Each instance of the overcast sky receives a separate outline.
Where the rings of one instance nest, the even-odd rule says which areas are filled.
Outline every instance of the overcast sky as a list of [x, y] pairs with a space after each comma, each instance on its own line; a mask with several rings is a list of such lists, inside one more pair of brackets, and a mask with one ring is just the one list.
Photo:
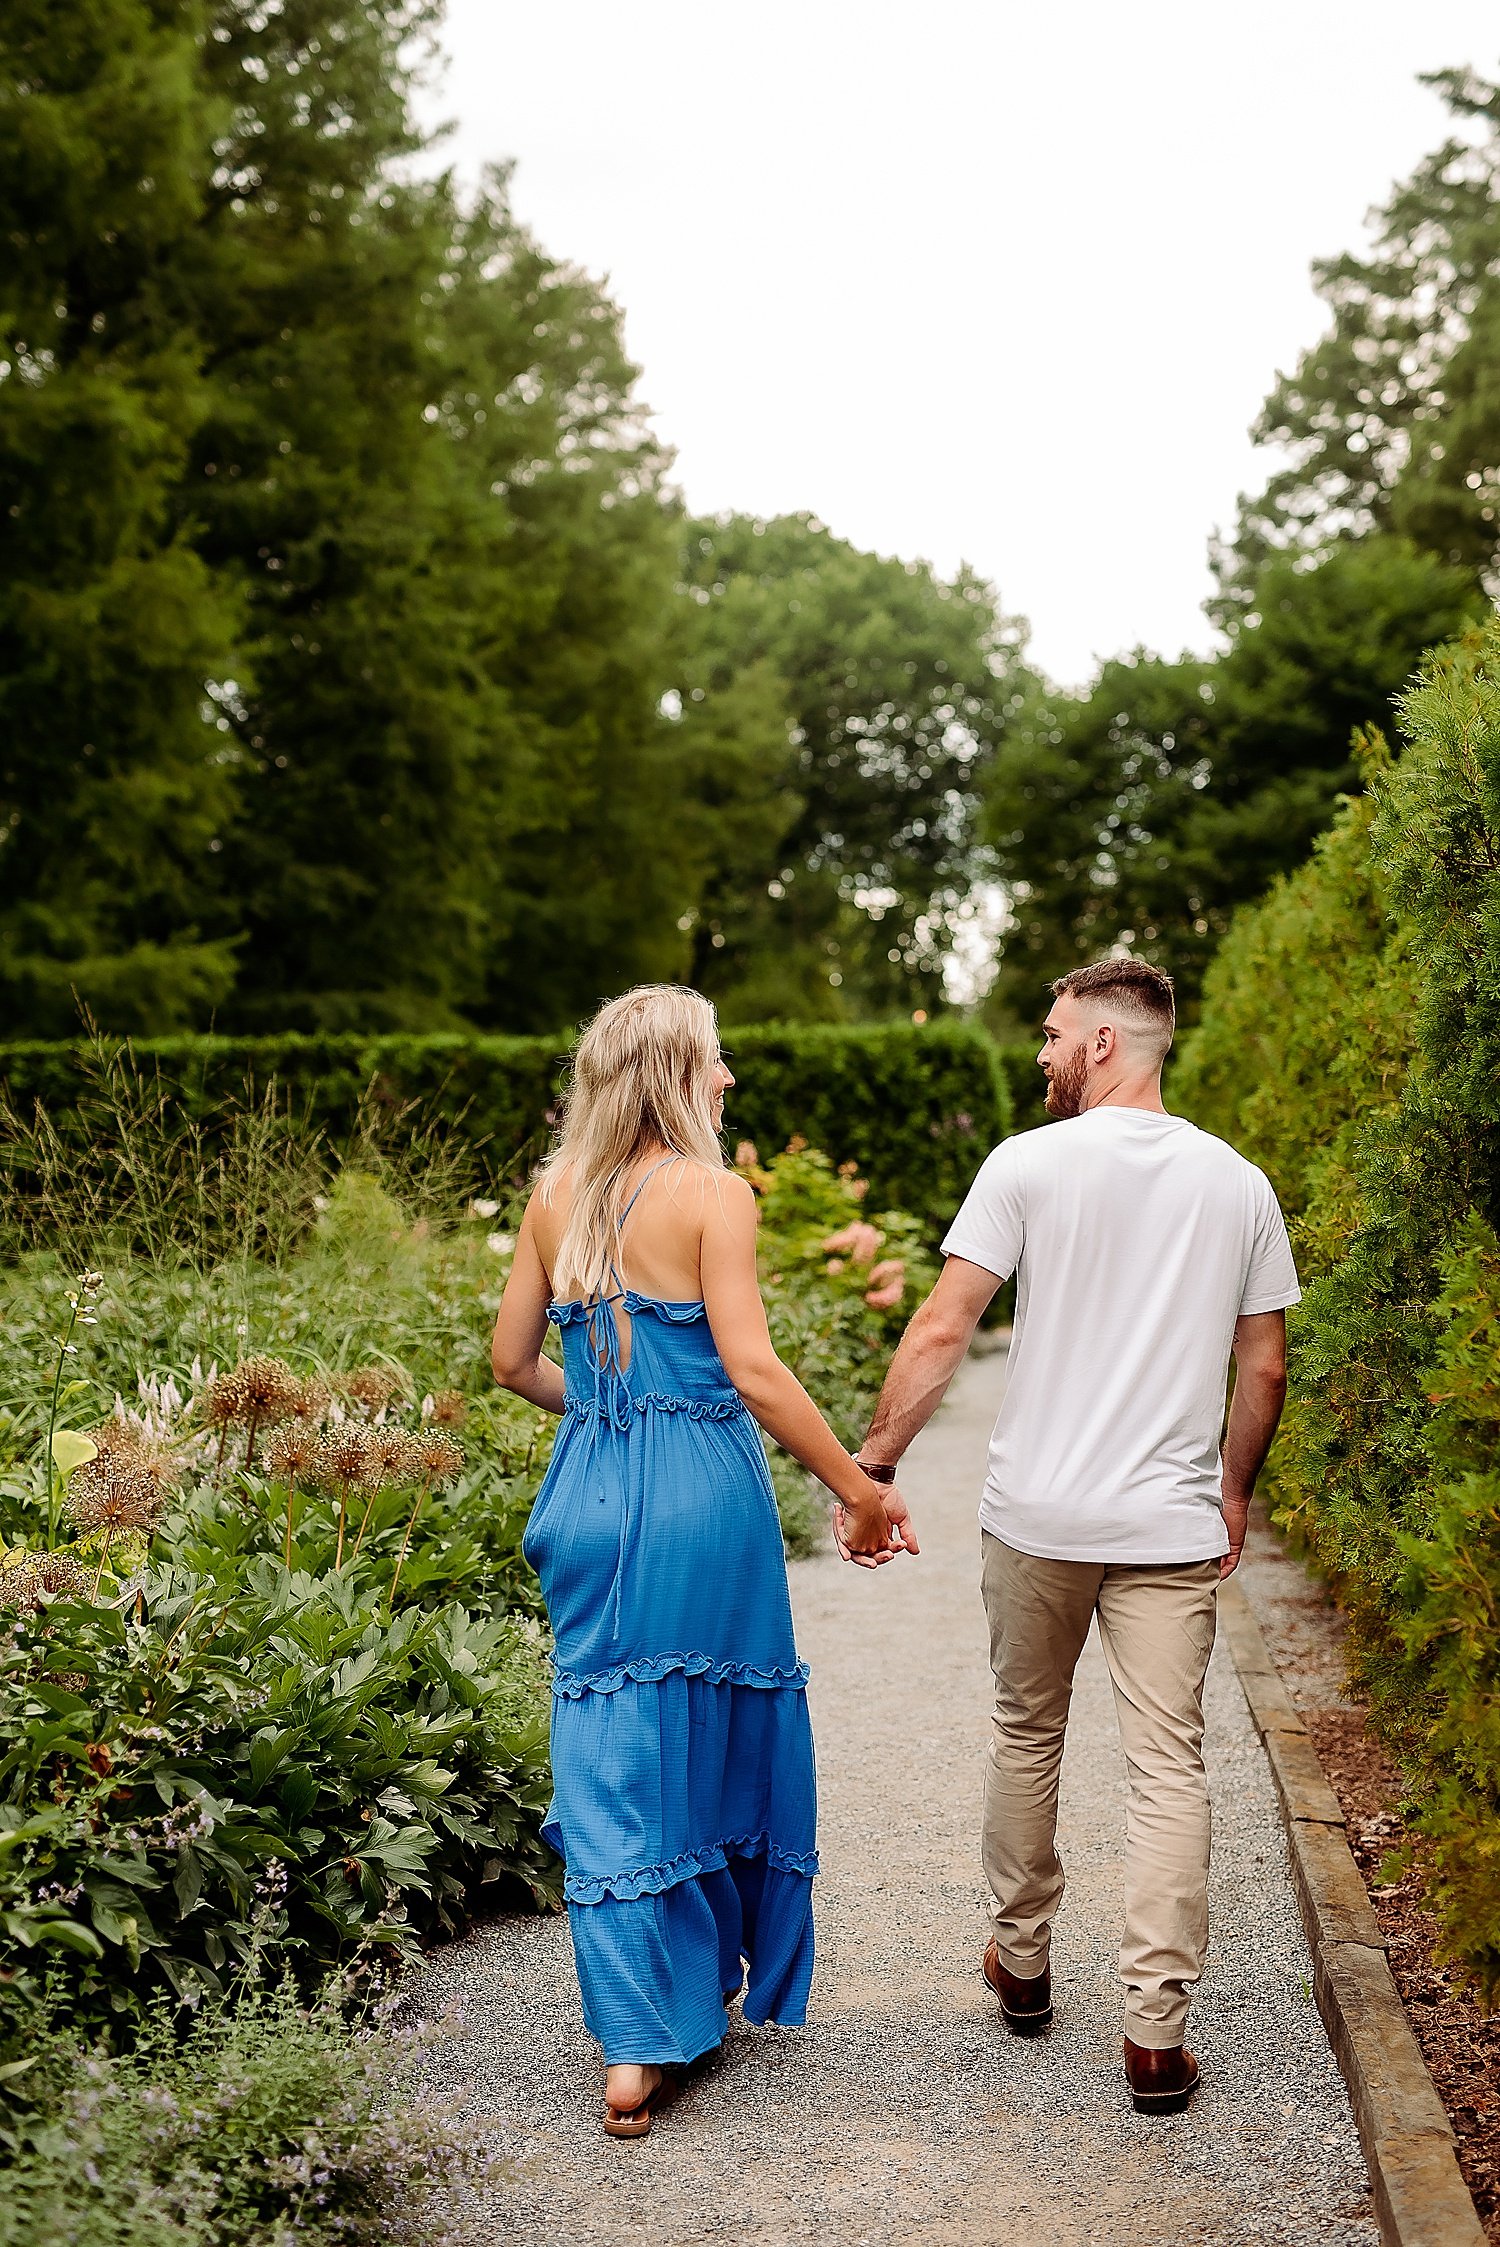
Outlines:
[[607, 277], [680, 484], [695, 510], [811, 511], [859, 545], [981, 570], [1032, 624], [1034, 655], [1061, 682], [1081, 682], [1097, 658], [1131, 647], [1208, 648], [1206, 539], [1264, 472], [1246, 432], [1271, 381], [1321, 329], [1308, 262], [1361, 242], [1366, 210], [1444, 134], [1446, 113], [1416, 73], [1452, 64], [1500, 62], [1500, 19], [1491, 0], [1263, 0], [1252, 8], [1211, 0], [924, 0], [741, 0], [448, 0], [448, 74], [427, 109], [457, 121], [448, 154], [468, 176], [489, 160], [515, 158], [515, 207], [550, 251]]

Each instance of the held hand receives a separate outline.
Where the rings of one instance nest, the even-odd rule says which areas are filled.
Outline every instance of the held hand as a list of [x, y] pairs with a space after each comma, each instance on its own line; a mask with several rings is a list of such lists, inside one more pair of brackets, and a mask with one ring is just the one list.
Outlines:
[[872, 1497], [866, 1500], [836, 1502], [833, 1512], [834, 1539], [842, 1556], [866, 1568], [880, 1567], [894, 1557], [881, 1494], [872, 1489]]
[[1219, 1568], [1221, 1581], [1232, 1573], [1240, 1561], [1247, 1532], [1250, 1501], [1249, 1495], [1232, 1497], [1226, 1493], [1221, 1496], [1222, 1513], [1229, 1538], [1229, 1551], [1220, 1558]]
[[890, 1532], [890, 1540], [894, 1550], [903, 1550], [914, 1557], [921, 1551], [906, 1501], [894, 1484], [882, 1488], [882, 1498]]
[[[834, 1505], [832, 1521], [836, 1546], [842, 1558], [867, 1568], [885, 1565], [903, 1550], [914, 1555], [920, 1551], [905, 1500], [893, 1485], [880, 1485], [879, 1492], [882, 1522], [872, 1525], [873, 1538], [855, 1533], [853, 1518], [855, 1509], [841, 1502]], [[865, 1526], [865, 1509], [861, 1507], [859, 1511], [861, 1531]]]

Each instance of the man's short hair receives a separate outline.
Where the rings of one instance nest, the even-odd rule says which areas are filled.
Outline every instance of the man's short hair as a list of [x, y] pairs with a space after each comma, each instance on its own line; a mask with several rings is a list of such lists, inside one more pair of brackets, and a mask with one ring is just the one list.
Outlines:
[[1175, 1006], [1172, 977], [1149, 962], [1126, 956], [1105, 959], [1061, 976], [1050, 985], [1054, 996], [1069, 995], [1077, 999], [1111, 1002], [1124, 1008], [1164, 1039], [1163, 1050], [1171, 1044], [1175, 1031]]

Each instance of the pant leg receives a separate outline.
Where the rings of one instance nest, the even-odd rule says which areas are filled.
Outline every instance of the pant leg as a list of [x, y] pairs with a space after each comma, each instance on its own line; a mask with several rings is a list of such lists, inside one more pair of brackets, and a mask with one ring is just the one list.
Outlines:
[[1100, 1634], [1113, 1685], [1128, 1774], [1126, 1916], [1119, 1971], [1126, 1990], [1125, 2034], [1145, 2048], [1167, 2049], [1183, 2042], [1190, 1994], [1203, 1969], [1208, 1933], [1207, 1886], [1211, 1833], [1210, 1802], [1202, 1754], [1204, 1679], [1215, 1635], [1218, 1561], [1156, 1566], [1113, 1567], [1106, 1571], [1099, 1595]]
[[1003, 1966], [1020, 1977], [1038, 1974], [1047, 1962], [1052, 1923], [1065, 1883], [1055, 1844], [1059, 1774], [1074, 1671], [1088, 1632], [1103, 1569], [1095, 1564], [1043, 1559], [1019, 1553], [988, 1532], [983, 1532], [982, 1590], [989, 1624], [996, 1697], [985, 1783], [981, 1860], [990, 1892], [992, 1930]]

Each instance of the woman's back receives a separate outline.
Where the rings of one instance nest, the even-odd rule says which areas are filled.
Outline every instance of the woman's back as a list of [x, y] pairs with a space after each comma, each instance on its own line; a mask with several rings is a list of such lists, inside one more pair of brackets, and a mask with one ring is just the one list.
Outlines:
[[[722, 1191], [725, 1173], [681, 1155], [645, 1156], [631, 1174], [614, 1252], [615, 1288], [657, 1300], [677, 1303], [703, 1300], [701, 1253], [706, 1208]], [[537, 1247], [552, 1286], [555, 1301], [579, 1300], [582, 1292], [577, 1276], [558, 1272], [559, 1253], [573, 1209], [574, 1182], [570, 1166], [555, 1172], [532, 1202]]]

